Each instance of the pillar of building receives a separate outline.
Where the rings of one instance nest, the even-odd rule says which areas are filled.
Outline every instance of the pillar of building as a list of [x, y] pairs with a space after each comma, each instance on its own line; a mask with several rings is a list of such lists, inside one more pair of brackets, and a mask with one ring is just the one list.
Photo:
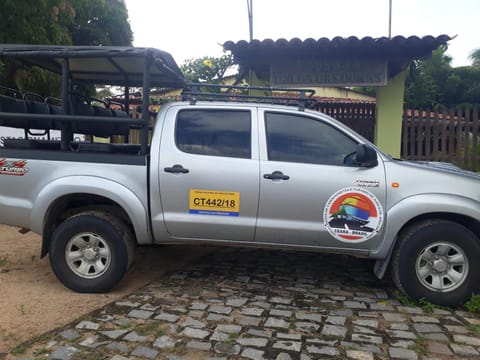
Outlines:
[[404, 71], [394, 77], [389, 79], [386, 86], [377, 88], [376, 99], [376, 116], [375, 139], [375, 143], [382, 151], [394, 157], [399, 158], [401, 153], [401, 139], [403, 108], [404, 90], [405, 76], [406, 72]]

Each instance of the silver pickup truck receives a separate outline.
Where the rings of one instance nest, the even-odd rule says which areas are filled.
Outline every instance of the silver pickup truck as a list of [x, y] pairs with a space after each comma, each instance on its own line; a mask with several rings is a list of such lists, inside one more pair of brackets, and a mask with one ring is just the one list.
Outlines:
[[[123, 277], [132, 261], [136, 245], [148, 244], [207, 244], [247, 246], [347, 254], [376, 260], [374, 271], [380, 278], [390, 269], [396, 287], [414, 299], [424, 298], [435, 303], [449, 306], [460, 304], [480, 289], [480, 175], [445, 164], [416, 163], [393, 159], [347, 127], [326, 115], [304, 108], [310, 100], [301, 96], [293, 100], [295, 106], [273, 105], [251, 100], [256, 96], [208, 93], [208, 101], [201, 101], [202, 92], [187, 93], [188, 101], [168, 103], [160, 108], [152, 129], [149, 119], [150, 87], [187, 87], [176, 64], [168, 54], [154, 49], [26, 46], [0, 46], [0, 58], [34, 64], [63, 75], [61, 105], [4, 95], [0, 96], [0, 126], [25, 129], [24, 139], [4, 139], [0, 152], [0, 222], [30, 230], [43, 236], [41, 256], [49, 255], [53, 271], [64, 285], [78, 292], [104, 292], [115, 286]], [[75, 99], [73, 84], [81, 82], [126, 85], [125, 107], [106, 106], [98, 109], [87, 101]], [[143, 90], [142, 119], [125, 118], [129, 105], [128, 88], [142, 86]], [[60, 131], [61, 140], [39, 140], [34, 136], [40, 131]], [[99, 137], [122, 136], [124, 143], [98, 142]], [[126, 141], [135, 130], [139, 135], [140, 142]], [[87, 141], [74, 141], [73, 134], [87, 135]]]

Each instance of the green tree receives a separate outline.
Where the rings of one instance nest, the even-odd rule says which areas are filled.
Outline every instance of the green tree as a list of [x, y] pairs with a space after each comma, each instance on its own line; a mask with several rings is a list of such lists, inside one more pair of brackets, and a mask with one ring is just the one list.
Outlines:
[[475, 50], [470, 54], [469, 58], [472, 62], [472, 66], [476, 67], [480, 67], [480, 48], [479, 48]]
[[412, 62], [406, 81], [405, 88], [405, 103], [408, 108], [440, 108], [446, 106], [445, 88], [455, 80], [451, 78], [451, 57], [445, 55], [446, 46], [440, 46], [437, 50], [433, 51], [431, 59], [425, 60], [419, 60]]
[[200, 82], [215, 83], [220, 83], [228, 69], [232, 66], [232, 55], [224, 55], [220, 57], [210, 57], [206, 56], [201, 58], [186, 60], [180, 67], [183, 74], [187, 81], [196, 83]]
[[[38, 0], [34, 1], [20, 0], [1, 0], [0, 5], [0, 12], [3, 16], [0, 25], [0, 43], [13, 43], [59, 45], [106, 45], [130, 46], [132, 41], [132, 32], [128, 20], [128, 14], [124, 3], [117, 0]], [[49, 73], [14, 62], [0, 63], [0, 83], [5, 86], [34, 91], [43, 95], [59, 95], [60, 83], [59, 77]]]

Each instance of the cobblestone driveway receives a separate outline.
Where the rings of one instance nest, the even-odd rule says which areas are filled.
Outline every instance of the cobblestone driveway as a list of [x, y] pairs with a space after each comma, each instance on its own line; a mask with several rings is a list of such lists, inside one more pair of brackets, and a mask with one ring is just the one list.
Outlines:
[[26, 344], [14, 358], [29, 359], [179, 359], [273, 359], [278, 360], [299, 359], [303, 360], [332, 358], [338, 359], [480, 359], [480, 318], [474, 314], [460, 311], [438, 310], [428, 313], [417, 307], [405, 307], [392, 297], [393, 287], [389, 280], [378, 281], [371, 272], [372, 262], [344, 256], [259, 250], [220, 249], [184, 269], [160, 278], [148, 286], [73, 323]]

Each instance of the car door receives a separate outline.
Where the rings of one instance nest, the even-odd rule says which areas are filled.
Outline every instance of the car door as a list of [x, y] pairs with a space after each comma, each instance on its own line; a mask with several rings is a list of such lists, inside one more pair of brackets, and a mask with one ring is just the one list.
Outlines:
[[179, 109], [171, 108], [166, 118], [175, 118], [175, 121], [165, 122], [162, 134], [159, 163], [160, 199], [163, 209], [164, 223], [168, 233], [175, 238], [253, 241], [258, 206], [259, 188], [258, 140], [257, 131], [251, 131], [257, 128], [256, 118], [248, 108], [202, 107], [198, 105]]
[[384, 167], [380, 159], [377, 166], [365, 167], [351, 164], [359, 142], [347, 134], [344, 129], [332, 120], [296, 111], [289, 111], [280, 112], [259, 110], [260, 124], [260, 197], [256, 236], [256, 241], [286, 245], [337, 248], [368, 249], [374, 247], [379, 240], [384, 227], [385, 183]]

